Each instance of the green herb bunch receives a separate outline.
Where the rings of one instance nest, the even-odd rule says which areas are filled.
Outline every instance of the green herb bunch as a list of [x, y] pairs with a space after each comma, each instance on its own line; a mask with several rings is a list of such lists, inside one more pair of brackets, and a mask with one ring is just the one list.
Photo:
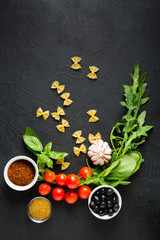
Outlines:
[[[23, 139], [27, 148], [33, 153], [37, 156], [37, 164], [39, 172], [39, 175], [38, 180], [40, 181], [44, 179], [44, 173], [50, 170], [48, 168], [52, 168], [53, 168], [53, 161], [52, 159], [56, 160], [62, 158], [66, 157], [69, 154], [65, 152], [61, 152], [51, 151], [52, 147], [52, 142], [50, 142], [43, 148], [42, 144], [38, 136], [37, 135], [31, 128], [27, 127], [24, 136], [23, 134]], [[46, 169], [46, 166], [49, 167], [47, 168]]]
[[114, 186], [121, 184], [125, 185], [129, 184], [128, 178], [132, 175], [139, 169], [141, 164], [143, 161], [142, 156], [137, 148], [138, 148], [140, 144], [144, 143], [147, 136], [147, 132], [154, 126], [144, 125], [146, 115], [146, 111], [144, 111], [139, 114], [140, 106], [146, 103], [150, 99], [147, 97], [143, 98], [144, 93], [147, 85], [145, 82], [146, 76], [145, 72], [141, 77], [139, 76], [140, 70], [139, 65], [136, 61], [134, 69], [134, 74], [129, 74], [133, 81], [133, 86], [123, 85], [124, 89], [124, 94], [125, 100], [119, 103], [123, 106], [127, 108], [127, 113], [122, 117], [122, 121], [117, 123], [113, 128], [111, 132], [110, 139], [112, 146], [113, 152], [112, 157], [110, 163], [102, 167], [99, 166], [92, 170], [93, 176], [92, 178], [88, 175], [86, 180], [81, 180], [81, 185], [87, 184], [104, 185], [102, 184]]

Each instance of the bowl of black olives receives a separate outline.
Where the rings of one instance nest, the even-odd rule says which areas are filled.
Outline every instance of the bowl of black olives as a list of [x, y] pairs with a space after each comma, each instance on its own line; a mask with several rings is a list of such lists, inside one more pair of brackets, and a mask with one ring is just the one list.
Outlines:
[[121, 208], [122, 204], [122, 199], [120, 194], [114, 187], [105, 185], [101, 185], [101, 186], [96, 187], [91, 193], [88, 199], [88, 205], [89, 209], [94, 216], [100, 219], [104, 220], [108, 220], [116, 216], [119, 212]]

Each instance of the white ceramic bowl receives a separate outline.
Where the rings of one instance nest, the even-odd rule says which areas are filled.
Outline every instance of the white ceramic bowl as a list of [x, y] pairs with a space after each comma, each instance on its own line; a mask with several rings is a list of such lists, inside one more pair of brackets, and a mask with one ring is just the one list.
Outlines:
[[[88, 207], [92, 214], [96, 217], [102, 220], [108, 220], [116, 216], [119, 212], [121, 208], [122, 204], [122, 199], [120, 194], [117, 189], [114, 188], [114, 187], [107, 185], [102, 185], [97, 187], [91, 192], [91, 193], [88, 199]], [[119, 204], [119, 208], [117, 212], [116, 212], [111, 216], [107, 215], [101, 216], [94, 212], [90, 207], [91, 197], [92, 199], [93, 194], [99, 189], [101, 188], [109, 188], [113, 189], [113, 190], [117, 196], [118, 198]]]
[[[4, 177], [5, 181], [9, 187], [15, 190], [20, 191], [24, 191], [29, 189], [37, 182], [38, 176], [38, 169], [37, 165], [31, 158], [24, 156], [18, 156], [16, 157], [15, 157], [9, 160], [4, 169]], [[31, 163], [33, 166], [35, 170], [35, 176], [32, 182], [29, 184], [25, 186], [20, 186], [16, 185], [9, 180], [8, 175], [8, 169], [13, 162], [17, 161], [19, 160], [25, 160]]]

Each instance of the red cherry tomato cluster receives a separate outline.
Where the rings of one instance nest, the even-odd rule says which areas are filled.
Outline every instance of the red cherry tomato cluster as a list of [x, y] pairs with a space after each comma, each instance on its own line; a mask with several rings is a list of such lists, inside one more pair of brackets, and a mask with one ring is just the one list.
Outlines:
[[[64, 199], [67, 203], [72, 204], [78, 201], [78, 197], [82, 199], [87, 199], [89, 196], [91, 192], [91, 190], [88, 186], [84, 185], [82, 186], [78, 189], [78, 193], [74, 190], [72, 189], [76, 189], [79, 187], [80, 183], [80, 181], [77, 175], [73, 174], [71, 174], [67, 176], [66, 175], [62, 173], [57, 175], [52, 171], [49, 171], [45, 173], [44, 178], [45, 182], [47, 182], [47, 183], [43, 183], [40, 185], [38, 190], [40, 194], [44, 196], [49, 194], [51, 191], [51, 187], [48, 183], [52, 183], [57, 182], [55, 183], [61, 187], [57, 187], [52, 190], [52, 198], [56, 201], [60, 201]], [[82, 169], [81, 167], [79, 174], [82, 179], [86, 180], [88, 173], [90, 177], [92, 177], [92, 173], [90, 168], [88, 167], [83, 167]], [[72, 190], [68, 190], [65, 192], [63, 188], [61, 188], [65, 186]]]

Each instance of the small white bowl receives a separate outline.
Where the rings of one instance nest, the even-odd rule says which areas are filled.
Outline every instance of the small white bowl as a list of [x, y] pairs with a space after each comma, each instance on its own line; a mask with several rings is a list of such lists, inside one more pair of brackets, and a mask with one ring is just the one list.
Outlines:
[[[24, 156], [18, 156], [16, 157], [15, 157], [9, 160], [4, 169], [4, 177], [5, 181], [9, 187], [15, 190], [20, 191], [24, 191], [29, 189], [37, 182], [38, 176], [38, 169], [37, 165], [31, 158]], [[32, 182], [29, 184], [25, 186], [20, 186], [16, 185], [9, 180], [8, 175], [8, 170], [10, 166], [13, 162], [17, 161], [20, 160], [25, 160], [31, 163], [33, 166], [35, 170], [35, 176]]]
[[[107, 185], [103, 185], [96, 187], [91, 193], [88, 199], [88, 207], [92, 214], [96, 217], [102, 220], [107, 220], [111, 219], [116, 216], [119, 212], [121, 208], [122, 204], [122, 199], [120, 193], [119, 194], [118, 190], [111, 186]], [[90, 205], [91, 199], [94, 193], [99, 189], [101, 189], [102, 188], [109, 188], [113, 189], [113, 190], [117, 196], [118, 198], [119, 203], [117, 204], [119, 204], [119, 208], [117, 212], [116, 212], [111, 216], [107, 215], [101, 216], [94, 212], [90, 207]]]

